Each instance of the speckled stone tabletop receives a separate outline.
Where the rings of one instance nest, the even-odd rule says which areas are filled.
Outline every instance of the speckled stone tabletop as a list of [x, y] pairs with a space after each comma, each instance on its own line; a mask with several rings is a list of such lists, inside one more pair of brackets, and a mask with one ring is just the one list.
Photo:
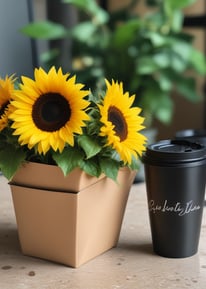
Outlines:
[[147, 208], [145, 183], [134, 184], [131, 189], [120, 236], [118, 246], [97, 257], [80, 267], [75, 269], [36, 258], [25, 256], [21, 253], [18, 236], [12, 200], [9, 186], [5, 178], [1, 176], [0, 179], [0, 289], [25, 289], [29, 288], [48, 289], [131, 289], [154, 289], [165, 288], [170, 289], [175, 288], [182, 289], [186, 288], [199, 289], [206, 289], [206, 207], [204, 210], [199, 247], [198, 253], [191, 257], [179, 259], [171, 259], [158, 256], [153, 253]]

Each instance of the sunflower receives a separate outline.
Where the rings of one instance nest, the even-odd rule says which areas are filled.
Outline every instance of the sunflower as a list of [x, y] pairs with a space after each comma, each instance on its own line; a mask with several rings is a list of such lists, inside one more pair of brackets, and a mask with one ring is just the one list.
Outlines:
[[0, 77], [0, 131], [1, 131], [7, 126], [8, 122], [8, 115], [10, 114], [11, 110], [10, 101], [11, 101], [14, 90], [14, 84], [15, 78], [14, 80], [14, 75], [13, 75], [9, 77], [7, 75], [5, 79], [1, 79]]
[[106, 146], [112, 146], [118, 153], [122, 161], [126, 164], [131, 164], [133, 155], [137, 159], [139, 155], [140, 157], [145, 149], [145, 144], [146, 140], [145, 136], [137, 132], [144, 128], [142, 125], [144, 118], [139, 115], [142, 110], [138, 107], [131, 107], [135, 98], [135, 94], [130, 97], [128, 92], [124, 93], [123, 90], [123, 85], [124, 84], [112, 81], [111, 85], [106, 79], [107, 90], [102, 104], [99, 105], [100, 115], [100, 119], [102, 126], [100, 129], [100, 136], [106, 137]]
[[15, 91], [13, 104], [14, 111], [10, 116], [11, 120], [13, 120], [12, 128], [15, 129], [13, 134], [19, 136], [18, 140], [21, 145], [27, 145], [29, 149], [33, 148], [35, 145], [37, 148], [37, 152], [46, 154], [51, 147], [55, 151], [60, 150], [58, 151], [62, 152], [66, 143], [72, 146], [74, 145], [74, 134], [82, 134], [82, 129], [85, 125], [85, 121], [90, 120], [85, 110], [89, 104], [89, 102], [83, 98], [88, 95], [89, 91], [81, 89], [85, 86], [84, 85], [75, 83], [76, 77], [74, 76], [69, 78], [69, 74], [63, 74], [61, 68], [57, 71], [53, 66], [47, 74], [42, 68], [35, 69], [34, 74], [34, 80], [27, 77], [22, 77], [22, 84], [20, 84], [20, 89]]

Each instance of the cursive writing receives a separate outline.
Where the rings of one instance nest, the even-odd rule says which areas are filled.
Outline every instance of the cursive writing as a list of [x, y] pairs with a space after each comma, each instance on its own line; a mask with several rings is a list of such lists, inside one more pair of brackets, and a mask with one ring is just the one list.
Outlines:
[[168, 200], [165, 200], [163, 204], [162, 205], [158, 204], [156, 204], [154, 200], [150, 200], [148, 204], [149, 208], [149, 211], [153, 213], [159, 212], [168, 213], [172, 213], [170, 212], [176, 213], [180, 216], [183, 216], [187, 214], [191, 213], [195, 211], [200, 210], [200, 205], [195, 205], [192, 200], [189, 201], [184, 204], [181, 204], [181, 202], [176, 202], [175, 204], [171, 205], [168, 204]]

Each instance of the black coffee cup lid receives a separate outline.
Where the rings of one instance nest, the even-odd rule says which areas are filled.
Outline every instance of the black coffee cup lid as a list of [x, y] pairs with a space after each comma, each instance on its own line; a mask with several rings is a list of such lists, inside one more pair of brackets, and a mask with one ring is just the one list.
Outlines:
[[143, 162], [150, 162], [154, 161], [156, 162], [160, 161], [166, 163], [171, 163], [188, 162], [197, 161], [202, 159], [206, 159], [206, 147], [199, 143], [193, 142], [186, 140], [183, 139], [179, 140], [176, 139], [172, 140], [163, 140], [153, 144], [149, 145], [148, 146], [145, 154], [143, 157]]

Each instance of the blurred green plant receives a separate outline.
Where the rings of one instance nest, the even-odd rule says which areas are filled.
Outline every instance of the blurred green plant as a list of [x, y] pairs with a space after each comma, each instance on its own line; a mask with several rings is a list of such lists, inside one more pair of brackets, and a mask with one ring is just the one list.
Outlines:
[[[47, 21], [43, 21], [31, 23], [22, 29], [23, 33], [32, 38], [52, 40], [61, 39], [72, 39], [72, 65], [71, 72], [77, 74], [78, 80], [88, 84], [93, 91], [95, 86], [102, 90], [104, 83], [104, 78], [124, 81], [124, 89], [136, 94], [135, 104], [142, 108], [147, 127], [151, 126], [153, 120], [157, 119], [164, 124], [169, 124], [172, 120], [174, 105], [172, 94], [174, 89], [189, 101], [196, 102], [202, 98], [197, 92], [196, 85], [196, 75], [206, 75], [206, 63], [204, 54], [195, 48], [193, 44], [194, 37], [183, 31], [183, 24], [184, 16], [183, 9], [197, 1], [195, 0], [144, 0], [149, 12], [139, 16], [134, 11], [138, 1], [132, 0], [127, 6], [115, 11], [109, 12], [101, 8], [95, 0], [63, 0], [62, 3], [73, 5], [79, 13], [79, 22], [69, 29], [58, 23]], [[47, 66], [58, 65], [54, 59], [55, 52], [51, 50], [47, 54]], [[68, 69], [68, 63], [65, 63], [65, 69]]]

